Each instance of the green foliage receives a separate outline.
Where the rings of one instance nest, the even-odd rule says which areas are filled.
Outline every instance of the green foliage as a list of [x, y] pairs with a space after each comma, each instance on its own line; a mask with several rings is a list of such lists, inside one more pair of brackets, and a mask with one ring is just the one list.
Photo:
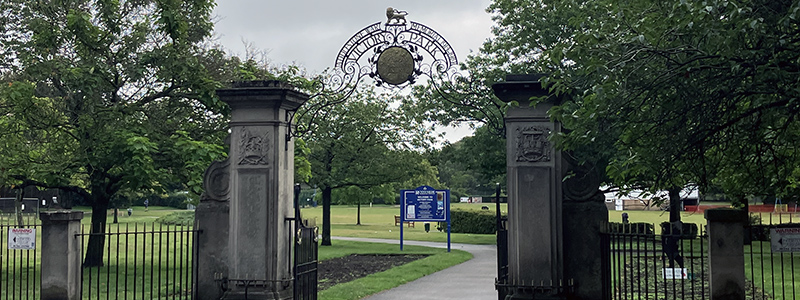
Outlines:
[[186, 181], [184, 183], [187, 189], [199, 198], [203, 191], [203, 175], [210, 162], [224, 158], [227, 154], [221, 145], [199, 140], [192, 139], [186, 131], [177, 131], [172, 137], [175, 141], [174, 148], [171, 149], [176, 159], [181, 159], [186, 169], [185, 177]]
[[[102, 231], [105, 213], [116, 194], [144, 191], [159, 193], [186, 190], [199, 194], [199, 174], [214, 159], [221, 158], [221, 148], [226, 108], [214, 94], [230, 72], [218, 72], [220, 67], [238, 67], [216, 51], [205, 49], [205, 42], [211, 33], [213, 1], [97, 1], [85, 0], [41, 1], [11, 0], [0, 17], [0, 24], [16, 33], [0, 35], [5, 57], [13, 59], [12, 67], [0, 69], [3, 89], [0, 93], [0, 130], [0, 139], [15, 142], [0, 148], [0, 165], [4, 166], [1, 183], [59, 189], [78, 195], [93, 206], [93, 229]], [[101, 264], [103, 240], [92, 236], [89, 240], [86, 265]]]
[[372, 91], [364, 91], [351, 97], [347, 102], [330, 107], [328, 112], [321, 117], [325, 118], [313, 123], [312, 134], [306, 138], [306, 142], [311, 151], [308, 157], [312, 167], [312, 183], [321, 188], [326, 187], [337, 188], [347, 186], [358, 186], [362, 188], [368, 188], [410, 177], [416, 173], [416, 163], [412, 163], [420, 157], [408, 148], [426, 145], [427, 138], [424, 125], [421, 120], [415, 120], [400, 109], [392, 108], [390, 96], [376, 94]]
[[294, 171], [295, 177], [294, 179], [296, 183], [308, 183], [312, 177], [311, 164], [308, 160], [308, 156], [311, 151], [307, 146], [304, 139], [300, 138], [294, 139], [294, 167], [295, 165]]
[[[358, 187], [348, 192], [363, 194], [346, 200], [361, 200], [387, 196], [392, 183], [404, 182], [432, 170], [421, 163], [420, 154], [413, 150], [418, 147], [424, 147], [430, 144], [424, 121], [414, 114], [394, 105], [396, 99], [388, 95], [381, 95], [370, 89], [362, 89], [340, 104], [327, 107], [325, 112], [315, 116], [316, 120], [302, 119], [298, 121], [309, 126], [310, 133], [305, 140], [311, 152], [307, 157], [311, 164], [312, 175], [310, 185], [320, 188], [323, 210], [329, 212], [334, 190], [352, 187]], [[330, 245], [330, 213], [323, 213], [322, 227], [323, 245]], [[324, 96], [314, 101], [327, 101]], [[311, 108], [320, 103], [309, 103]], [[372, 196], [364, 196], [366, 191]]]
[[560, 148], [572, 151], [578, 160], [604, 167], [611, 184], [655, 191], [696, 184], [702, 192], [712, 186], [719, 186], [724, 192], [738, 199], [746, 195], [777, 196], [787, 199], [798, 197], [795, 185], [800, 156], [794, 145], [800, 135], [800, 122], [796, 117], [800, 109], [797, 100], [797, 54], [800, 49], [797, 15], [800, 5], [797, 1], [666, 1], [494, 0], [489, 9], [497, 23], [493, 38], [487, 41], [476, 60], [483, 61], [497, 69], [549, 73], [543, 83], [560, 98], [560, 105], [550, 111], [551, 117], [561, 122], [566, 130], [553, 137]]
[[497, 225], [496, 212], [492, 211], [464, 210], [454, 209], [450, 211], [451, 225], [451, 232], [454, 233], [490, 234], [494, 234], [497, 230]]
[[506, 140], [493, 132], [486, 125], [476, 129], [473, 136], [468, 136], [455, 143], [446, 145], [440, 149], [430, 151], [427, 155], [433, 164], [437, 167], [440, 179], [443, 185], [450, 189], [453, 199], [457, 199], [461, 196], [481, 196], [494, 195], [497, 182], [501, 183], [501, 187], [506, 186]]
[[177, 212], [174, 212], [156, 219], [155, 222], [161, 224], [166, 225], [189, 226], [193, 226], [194, 222], [194, 215], [195, 217], [194, 211], [181, 211]]

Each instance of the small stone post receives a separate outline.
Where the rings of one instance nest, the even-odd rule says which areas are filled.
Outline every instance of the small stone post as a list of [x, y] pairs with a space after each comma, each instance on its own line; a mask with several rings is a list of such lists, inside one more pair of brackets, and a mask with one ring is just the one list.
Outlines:
[[76, 300], [81, 299], [81, 240], [75, 236], [80, 233], [80, 221], [83, 217], [83, 212], [77, 211], [49, 211], [39, 213], [42, 223], [41, 246], [41, 300]]
[[743, 210], [721, 208], [705, 210], [705, 217], [707, 221], [709, 240], [709, 267], [711, 296], [711, 300], [745, 299], [744, 243], [744, 226], [747, 221], [747, 213]]

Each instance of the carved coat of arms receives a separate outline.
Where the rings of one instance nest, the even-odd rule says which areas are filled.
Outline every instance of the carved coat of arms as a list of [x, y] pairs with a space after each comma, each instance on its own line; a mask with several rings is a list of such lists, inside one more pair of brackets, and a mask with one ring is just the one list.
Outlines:
[[262, 136], [255, 135], [245, 128], [242, 128], [239, 151], [240, 157], [238, 164], [241, 165], [266, 165], [267, 161], [266, 157], [270, 146], [266, 135]]
[[517, 145], [516, 150], [516, 161], [521, 162], [546, 162], [551, 160], [551, 150], [550, 143], [547, 139], [550, 132], [550, 129], [542, 127], [534, 127], [517, 128], [516, 133], [516, 141]]

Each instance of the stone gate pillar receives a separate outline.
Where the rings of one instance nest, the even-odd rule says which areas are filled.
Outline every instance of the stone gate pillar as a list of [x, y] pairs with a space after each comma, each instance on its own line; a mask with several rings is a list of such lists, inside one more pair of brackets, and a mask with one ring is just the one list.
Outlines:
[[[206, 285], [216, 277], [218, 283], [225, 282], [224, 299], [292, 299], [291, 270], [291, 223], [287, 218], [293, 218], [294, 144], [287, 139], [290, 114], [307, 100], [308, 96], [281, 82], [275, 81], [236, 82], [232, 88], [218, 90], [217, 95], [231, 107], [229, 156], [226, 161], [213, 163], [205, 175], [206, 194], [197, 213], [199, 227], [204, 230], [199, 241], [200, 252], [198, 258], [201, 271], [197, 276], [206, 276]], [[227, 214], [227, 223], [215, 227], [213, 218], [219, 218]], [[209, 246], [211, 253], [202, 254], [204, 246]]]
[[[546, 112], [559, 101], [542, 88], [539, 80], [543, 75], [508, 75], [505, 82], [493, 84], [494, 94], [504, 102], [516, 101], [519, 105], [509, 108], [506, 116], [508, 201], [508, 242], [509, 284], [517, 287], [510, 290], [507, 299], [530, 299], [533, 293], [536, 299], [594, 299], [601, 294], [601, 247], [600, 230], [606, 225], [608, 219], [596, 172], [590, 166], [579, 166], [570, 159], [570, 154], [556, 150], [547, 137], [562, 130], [560, 122], [552, 122]], [[534, 97], [547, 97], [544, 101], [533, 100], [538, 104], [530, 106]]]

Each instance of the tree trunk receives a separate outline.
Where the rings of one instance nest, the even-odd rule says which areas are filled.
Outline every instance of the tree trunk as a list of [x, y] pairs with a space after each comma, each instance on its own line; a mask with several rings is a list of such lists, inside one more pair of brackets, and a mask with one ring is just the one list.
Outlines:
[[357, 202], [357, 221], [356, 225], [361, 225], [360, 218], [361, 207], [360, 203], [360, 199], [358, 199]]
[[662, 246], [668, 260], [668, 264], [670, 268], [674, 268], [676, 262], [680, 268], [684, 268], [684, 260], [681, 254], [682, 248], [679, 243], [681, 239], [683, 228], [680, 215], [681, 201], [680, 194], [681, 188], [677, 187], [673, 187], [668, 190], [669, 194], [670, 202], [669, 210], [670, 214], [669, 234], [665, 235], [662, 231]]
[[114, 210], [113, 215], [114, 213], [113, 218], [113, 223], [116, 224], [118, 223], [118, 208], [115, 207]]
[[90, 267], [103, 266], [103, 261], [105, 237], [105, 232], [107, 220], [107, 212], [109, 204], [108, 199], [99, 199], [100, 197], [95, 196], [92, 202], [92, 212], [90, 236], [86, 250], [86, 254], [83, 265], [85, 267]]
[[18, 188], [16, 192], [15, 205], [15, 212], [17, 220], [17, 227], [20, 228], [24, 227], [22, 215], [22, 204], [24, 197], [24, 189], [22, 188]]
[[332, 189], [329, 187], [323, 187], [322, 190], [322, 197], [323, 213], [322, 217], [323, 221], [322, 230], [322, 241], [321, 245], [326, 246], [332, 245], [331, 240], [331, 225], [330, 214], [332, 193]]
[[670, 223], [680, 222], [681, 218], [680, 214], [681, 202], [680, 194], [681, 188], [672, 187], [668, 190], [670, 203], [669, 210], [669, 219]]

